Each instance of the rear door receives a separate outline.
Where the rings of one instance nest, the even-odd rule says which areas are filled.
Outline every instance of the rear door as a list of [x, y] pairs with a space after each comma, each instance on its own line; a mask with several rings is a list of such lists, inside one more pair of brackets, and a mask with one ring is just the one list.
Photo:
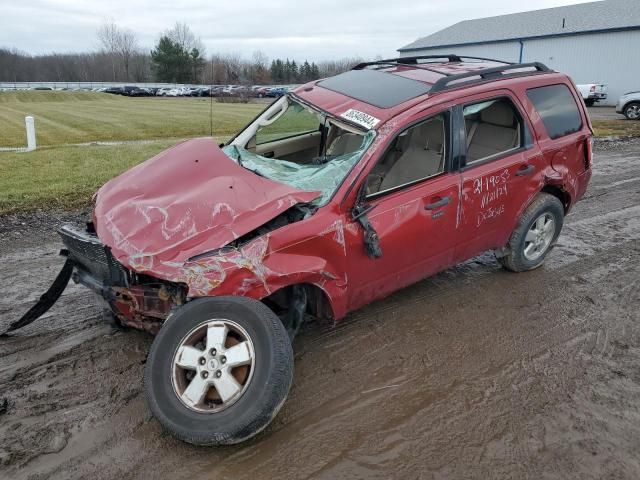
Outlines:
[[455, 243], [456, 215], [459, 198], [459, 173], [450, 171], [450, 113], [447, 111], [427, 117], [397, 135], [368, 176], [369, 188], [367, 203], [372, 209], [367, 217], [377, 234], [382, 254], [381, 258], [371, 258], [364, 251], [360, 226], [355, 225], [347, 230], [357, 233], [347, 235], [349, 292], [349, 310], [354, 309], [448, 267], [452, 262]]
[[500, 91], [468, 98], [457, 110], [458, 121], [464, 122], [462, 146], [464, 153], [461, 166], [462, 188], [459, 216], [458, 243], [454, 256], [458, 263], [490, 249], [501, 247], [507, 243], [519, 215], [533, 193], [539, 190], [539, 175], [544, 169], [544, 160], [530, 133], [530, 126], [522, 112], [522, 108], [510, 91]]

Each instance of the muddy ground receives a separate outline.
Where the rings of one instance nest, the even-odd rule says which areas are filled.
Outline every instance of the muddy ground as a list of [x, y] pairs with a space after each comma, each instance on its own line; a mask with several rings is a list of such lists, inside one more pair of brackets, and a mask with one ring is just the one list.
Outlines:
[[[289, 399], [271, 426], [256, 438], [240, 446], [212, 449], [191, 447], [165, 435], [146, 407], [141, 380], [146, 356], [152, 338], [143, 332], [117, 332], [104, 323], [92, 293], [73, 285], [46, 317], [0, 342], [0, 478], [130, 478], [215, 479], [320, 478], [502, 478], [640, 479], [640, 141], [598, 144], [593, 180], [586, 197], [569, 217], [559, 243], [543, 268], [522, 275], [503, 272], [489, 254], [410, 287], [354, 314], [337, 326], [321, 323], [307, 327], [296, 340], [295, 379]], [[54, 215], [40, 214], [0, 219], [0, 328], [21, 315], [54, 278], [61, 265], [52, 225], [81, 217], [83, 211]]]

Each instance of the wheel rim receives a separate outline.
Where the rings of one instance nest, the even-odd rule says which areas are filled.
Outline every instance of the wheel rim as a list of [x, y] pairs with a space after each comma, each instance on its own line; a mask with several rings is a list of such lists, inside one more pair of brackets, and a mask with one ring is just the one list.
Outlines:
[[631, 119], [637, 120], [640, 116], [640, 106], [636, 105], [633, 105], [627, 108], [627, 116]]
[[524, 255], [527, 260], [531, 261], [535, 261], [544, 255], [549, 248], [554, 237], [556, 224], [553, 216], [548, 213], [544, 213], [535, 220], [526, 234], [524, 246]]
[[212, 319], [197, 326], [186, 335], [179, 344], [172, 361], [172, 383], [174, 391], [181, 403], [191, 410], [203, 413], [214, 413], [222, 411], [237, 402], [249, 386], [255, 366], [255, 355], [253, 343], [246, 330], [236, 323], [227, 319]]

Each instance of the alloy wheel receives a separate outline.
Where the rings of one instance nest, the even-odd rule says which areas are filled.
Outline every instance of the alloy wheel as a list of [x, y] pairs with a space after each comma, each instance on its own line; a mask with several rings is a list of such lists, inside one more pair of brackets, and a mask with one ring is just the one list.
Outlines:
[[255, 364], [255, 355], [253, 342], [246, 331], [239, 324], [227, 319], [212, 319], [197, 326], [184, 337], [173, 356], [172, 371], [172, 383], [175, 394], [188, 409], [203, 413], [214, 413], [222, 411], [236, 402], [246, 390], [251, 380]]
[[555, 233], [556, 223], [554, 217], [549, 213], [544, 213], [535, 220], [528, 231], [525, 237], [524, 248], [524, 257], [530, 261], [536, 261], [547, 252], [553, 240]]

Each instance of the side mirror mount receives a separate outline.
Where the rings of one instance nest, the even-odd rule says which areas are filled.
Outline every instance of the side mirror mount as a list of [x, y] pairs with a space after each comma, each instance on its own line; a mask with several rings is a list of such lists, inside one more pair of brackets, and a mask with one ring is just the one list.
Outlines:
[[377, 232], [371, 224], [369, 220], [368, 215], [378, 204], [368, 204], [366, 200], [368, 185], [368, 177], [362, 184], [358, 191], [355, 203], [351, 211], [351, 216], [353, 221], [357, 221], [363, 229], [364, 233], [363, 241], [367, 255], [373, 259], [382, 257], [382, 252]]

